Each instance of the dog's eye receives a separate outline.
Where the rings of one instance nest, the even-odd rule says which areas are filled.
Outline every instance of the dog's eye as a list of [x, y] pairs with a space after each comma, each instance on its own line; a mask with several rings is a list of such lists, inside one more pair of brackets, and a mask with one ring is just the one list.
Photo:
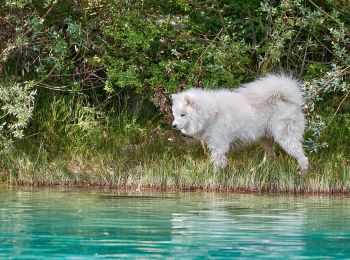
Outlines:
[[185, 116], [185, 113], [181, 113], [180, 116], [183, 117]]

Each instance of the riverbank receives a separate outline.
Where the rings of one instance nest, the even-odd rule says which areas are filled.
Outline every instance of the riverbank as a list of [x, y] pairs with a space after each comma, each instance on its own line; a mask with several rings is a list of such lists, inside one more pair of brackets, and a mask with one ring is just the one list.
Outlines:
[[[298, 176], [296, 162], [277, 147], [278, 157], [269, 159], [264, 165], [258, 167], [263, 157], [263, 151], [257, 144], [234, 151], [229, 154], [229, 166], [225, 170], [214, 172], [209, 162], [209, 155], [205, 148], [196, 140], [180, 136], [176, 133], [166, 130], [149, 128], [137, 134], [124, 136], [118, 134], [97, 140], [63, 140], [47, 144], [41, 137], [35, 136], [26, 138], [17, 144], [16, 148], [13, 152], [3, 155], [0, 165], [0, 183], [10, 185], [55, 186], [82, 187], [95, 187], [144, 190], [162, 190], [240, 192], [261, 192], [312, 193], [331, 193], [348, 194], [350, 190], [350, 166], [345, 139], [343, 144], [335, 140], [329, 143], [329, 148], [317, 154], [308, 154], [311, 166], [308, 173], [302, 176]], [[341, 138], [329, 132], [329, 141], [333, 138]]]

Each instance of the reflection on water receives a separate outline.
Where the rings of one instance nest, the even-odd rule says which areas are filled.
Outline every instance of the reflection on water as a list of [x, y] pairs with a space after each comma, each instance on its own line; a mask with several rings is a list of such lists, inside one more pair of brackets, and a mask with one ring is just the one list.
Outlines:
[[350, 258], [350, 199], [342, 197], [319, 197], [315, 196], [305, 197], [229, 194], [185, 193], [123, 193], [83, 190], [73, 191], [14, 189], [1, 189], [0, 194], [0, 259], [15, 258], [19, 259], [44, 257], [89, 259], [94, 258], [133, 258], [137, 257], [152, 258], [200, 258], [204, 257], [221, 258], [235, 257], [251, 259], [320, 258]]

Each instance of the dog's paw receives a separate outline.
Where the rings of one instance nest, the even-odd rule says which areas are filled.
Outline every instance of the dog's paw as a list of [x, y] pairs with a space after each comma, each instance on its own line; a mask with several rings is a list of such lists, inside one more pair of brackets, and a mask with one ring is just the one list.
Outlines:
[[309, 167], [308, 160], [306, 160], [306, 163], [301, 165], [300, 167], [299, 165], [299, 168], [297, 172], [299, 175], [305, 175], [307, 172]]

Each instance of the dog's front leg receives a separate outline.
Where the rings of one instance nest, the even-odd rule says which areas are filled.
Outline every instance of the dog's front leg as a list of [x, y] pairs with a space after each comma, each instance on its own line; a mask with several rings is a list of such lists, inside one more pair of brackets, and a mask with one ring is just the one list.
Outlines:
[[216, 151], [212, 151], [211, 154], [211, 162], [213, 165], [215, 170], [216, 169], [221, 169], [226, 167], [227, 165], [227, 157], [225, 153], [218, 152]]
[[209, 148], [211, 153], [211, 161], [214, 167], [214, 169], [221, 169], [226, 167], [228, 163], [227, 157], [226, 155], [229, 150], [230, 146], [225, 143], [215, 142], [209, 142], [208, 145]]

